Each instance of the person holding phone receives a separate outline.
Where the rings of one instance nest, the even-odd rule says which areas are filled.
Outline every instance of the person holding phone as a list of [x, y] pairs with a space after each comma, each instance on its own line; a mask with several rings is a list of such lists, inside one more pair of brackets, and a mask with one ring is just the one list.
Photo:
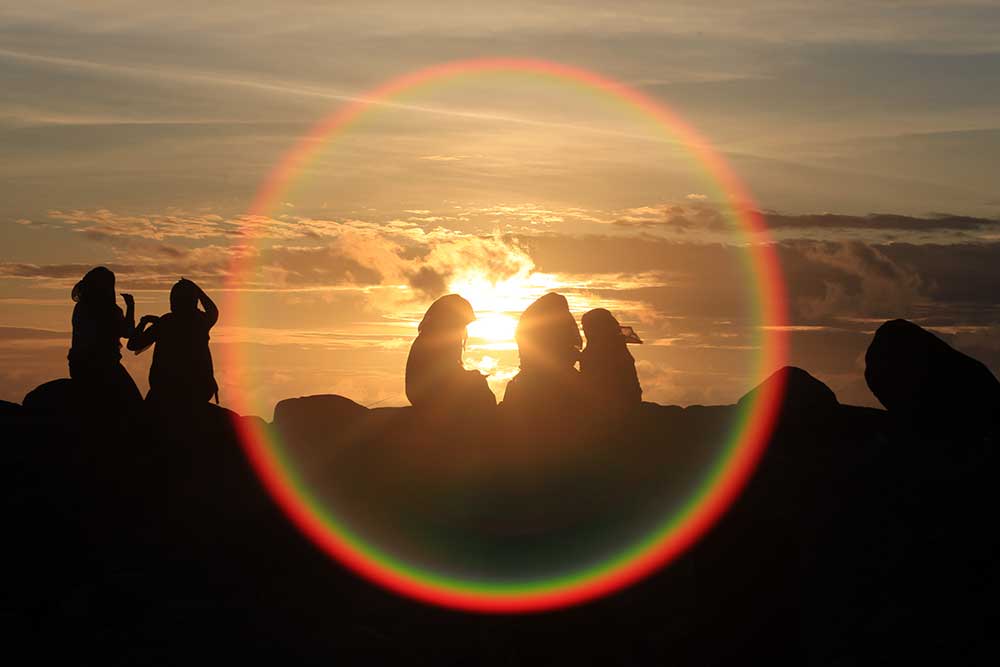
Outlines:
[[128, 348], [138, 354], [155, 344], [149, 375], [149, 391], [146, 398], [147, 402], [173, 405], [206, 403], [214, 397], [218, 403], [218, 386], [214, 376], [214, 367], [209, 346], [210, 331], [218, 321], [219, 311], [212, 299], [193, 281], [182, 278], [172, 286], [170, 294], [170, 312], [159, 317], [148, 315], [142, 316], [138, 327], [128, 343]]
[[141, 400], [141, 395], [134, 381], [121, 363], [121, 339], [131, 337], [135, 330], [135, 305], [133, 295], [125, 293], [120, 294], [126, 306], [125, 313], [116, 303], [115, 274], [104, 266], [92, 268], [74, 287], [71, 296], [75, 304], [72, 316], [72, 340], [68, 358], [71, 380], [84, 386], [84, 396], [92, 398], [105, 398], [118, 403], [136, 404]]

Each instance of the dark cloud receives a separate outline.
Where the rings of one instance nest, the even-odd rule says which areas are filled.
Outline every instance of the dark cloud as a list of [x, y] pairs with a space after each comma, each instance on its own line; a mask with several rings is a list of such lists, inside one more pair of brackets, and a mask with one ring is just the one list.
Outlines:
[[716, 207], [706, 203], [694, 203], [692, 204], [668, 204], [631, 208], [623, 211], [613, 220], [613, 224], [620, 227], [649, 228], [665, 227], [680, 231], [694, 230], [720, 232], [724, 231], [729, 227], [726, 218]]
[[918, 232], [947, 231], [971, 231], [1000, 226], [1000, 220], [942, 213], [924, 217], [917, 217], [904, 215], [875, 213], [863, 216], [835, 214], [830, 213], [791, 215], [766, 210], [763, 214], [767, 226], [774, 230], [811, 228], [826, 229], [857, 229], [881, 231]]
[[360, 259], [348, 255], [335, 245], [315, 247], [276, 247], [266, 251], [262, 258], [262, 264], [267, 269], [280, 269], [280, 281], [291, 285], [377, 285], [383, 281], [383, 275], [375, 266], [367, 265]]
[[432, 299], [436, 298], [446, 292], [447, 288], [447, 283], [449, 276], [429, 267], [424, 266], [409, 275], [408, 278], [409, 285], [414, 289]]
[[[94, 264], [75, 263], [63, 264], [38, 264], [2, 262], [0, 266], [0, 277], [47, 279], [57, 279], [82, 278], [87, 271], [94, 267]], [[137, 268], [130, 265], [110, 264], [105, 265], [114, 272], [130, 272]]]

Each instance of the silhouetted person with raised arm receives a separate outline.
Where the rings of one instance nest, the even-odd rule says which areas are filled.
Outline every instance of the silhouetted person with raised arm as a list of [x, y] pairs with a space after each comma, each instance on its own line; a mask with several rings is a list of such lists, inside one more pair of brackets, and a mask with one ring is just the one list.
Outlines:
[[570, 311], [565, 297], [557, 293], [547, 293], [529, 305], [519, 320], [515, 335], [520, 359], [520, 370], [507, 386], [503, 403], [505, 407], [520, 410], [547, 410], [572, 406], [578, 402], [580, 395], [580, 375], [575, 366], [579, 358], [582, 341], [577, 323]]
[[586, 339], [586, 346], [580, 356], [580, 372], [586, 394], [595, 408], [616, 411], [638, 405], [641, 401], [642, 390], [637, 376], [634, 358], [627, 348], [627, 343], [642, 343], [630, 327], [622, 327], [616, 318], [606, 309], [598, 308], [584, 314], [581, 321]]
[[[218, 391], [209, 344], [209, 332], [218, 320], [219, 312], [215, 304], [196, 283], [182, 278], [170, 290], [170, 312], [158, 317], [147, 315], [142, 317], [134, 336], [128, 341], [128, 348], [139, 354], [151, 345], [155, 345], [149, 375], [149, 391], [146, 401], [162, 405], [194, 405], [206, 403], [214, 396], [218, 403]], [[203, 310], [197, 308], [200, 302]]]
[[72, 341], [68, 356], [70, 376], [74, 382], [80, 385], [87, 400], [110, 402], [120, 406], [132, 407], [141, 403], [141, 395], [134, 381], [121, 363], [121, 338], [131, 337], [135, 331], [134, 300], [131, 294], [121, 294], [127, 308], [124, 314], [116, 302], [115, 274], [104, 266], [92, 268], [74, 287], [71, 295], [75, 304], [72, 316]]
[[486, 381], [486, 377], [477, 371], [464, 369], [462, 358], [467, 334], [467, 325], [476, 319], [472, 307], [467, 300], [455, 293], [440, 297], [430, 305], [418, 327], [418, 335], [411, 346], [407, 360], [405, 374], [406, 396], [415, 408], [440, 412], [465, 409], [479, 410], [496, 408], [496, 400]]

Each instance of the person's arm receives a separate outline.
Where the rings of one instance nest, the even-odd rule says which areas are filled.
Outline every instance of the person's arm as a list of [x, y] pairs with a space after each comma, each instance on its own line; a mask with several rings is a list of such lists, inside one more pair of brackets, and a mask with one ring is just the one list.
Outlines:
[[133, 334], [129, 339], [127, 345], [128, 349], [138, 354], [157, 341], [157, 333], [156, 324], [159, 318], [151, 315], [145, 315], [140, 320], [138, 326]]
[[219, 311], [216, 305], [200, 287], [198, 287], [200, 303], [204, 309], [207, 316], [207, 325], [210, 330], [217, 322], [219, 317]]
[[134, 298], [131, 294], [123, 293], [121, 295], [126, 305], [126, 312], [124, 317], [123, 326], [121, 337], [130, 338], [135, 334], [135, 307]]

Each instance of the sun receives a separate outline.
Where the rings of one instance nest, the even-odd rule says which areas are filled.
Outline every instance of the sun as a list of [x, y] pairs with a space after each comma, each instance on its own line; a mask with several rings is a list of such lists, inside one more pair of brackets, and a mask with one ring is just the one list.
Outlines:
[[480, 316], [468, 326], [469, 339], [474, 338], [493, 343], [502, 343], [514, 341], [517, 321], [514, 317], [503, 313], [489, 312]]
[[459, 275], [449, 283], [449, 291], [461, 295], [471, 303], [477, 317], [468, 327], [469, 341], [481, 349], [514, 349], [516, 328], [519, 316], [530, 303], [548, 291], [558, 288], [559, 281], [548, 274], [525, 270], [500, 279], [492, 279], [482, 270], [473, 270]]

